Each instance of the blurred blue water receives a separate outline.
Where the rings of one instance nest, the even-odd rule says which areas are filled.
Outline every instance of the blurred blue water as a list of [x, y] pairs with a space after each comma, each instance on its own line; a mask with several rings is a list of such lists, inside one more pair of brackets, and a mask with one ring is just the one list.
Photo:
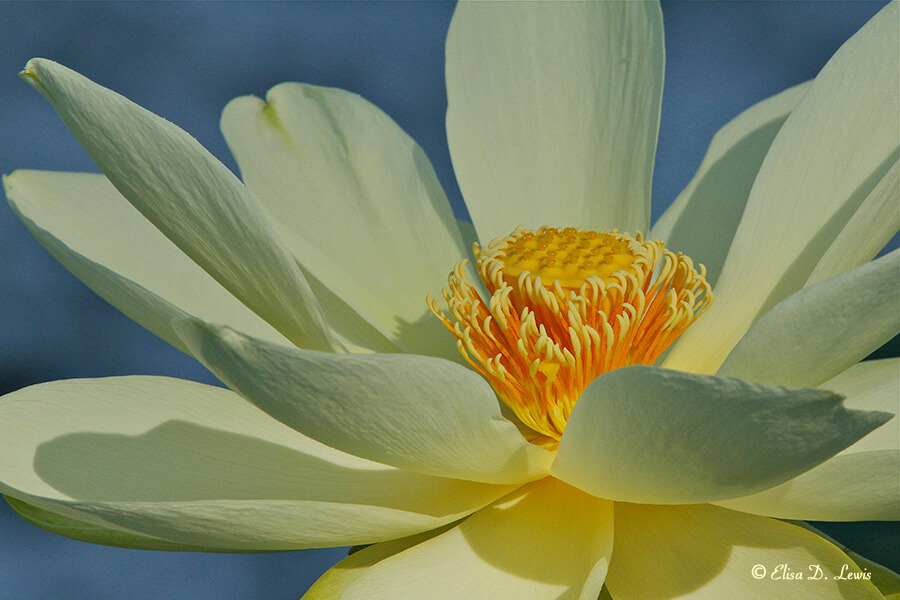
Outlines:
[[[112, 88], [187, 129], [228, 166], [235, 168], [217, 128], [219, 111], [231, 97], [249, 93], [260, 95], [277, 82], [294, 80], [349, 89], [378, 104], [421, 144], [431, 159], [459, 215], [465, 212], [453, 178], [444, 132], [443, 40], [454, 7], [447, 3], [6, 3], [0, 4], [0, 158], [0, 173], [20, 168], [96, 171], [47, 104], [14, 74], [34, 55], [55, 59]], [[665, 2], [667, 61], [663, 114], [654, 183], [654, 217], [658, 216], [690, 179], [714, 131], [744, 108], [785, 88], [813, 77], [834, 51], [885, 3], [880, 2]], [[32, 240], [7, 208], [1, 206], [0, 223], [0, 394], [33, 383], [61, 378], [131, 374], [162, 374], [212, 382], [206, 370], [120, 315], [72, 277]], [[344, 551], [330, 550], [261, 555], [217, 555], [140, 552], [96, 547], [62, 539], [18, 521], [3, 504], [0, 513], [0, 600], [168, 598], [189, 599], [297, 598]], [[864, 553], [898, 568], [899, 529], [892, 524], [831, 525], [827, 531]]]

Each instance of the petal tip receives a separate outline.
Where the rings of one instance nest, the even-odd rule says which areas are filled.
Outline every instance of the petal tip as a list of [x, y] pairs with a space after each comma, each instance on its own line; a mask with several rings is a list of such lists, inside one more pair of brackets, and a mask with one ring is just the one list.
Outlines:
[[19, 72], [19, 76], [27, 80], [32, 79], [39, 82], [38, 72], [43, 64], [53, 62], [42, 58], [37, 57], [28, 60], [22, 71]]
[[32, 58], [26, 64], [23, 70], [18, 73], [19, 77], [23, 79], [43, 96], [49, 100], [50, 96], [49, 92], [40, 77], [40, 72], [48, 65], [55, 65], [56, 63], [47, 59], [39, 58]]

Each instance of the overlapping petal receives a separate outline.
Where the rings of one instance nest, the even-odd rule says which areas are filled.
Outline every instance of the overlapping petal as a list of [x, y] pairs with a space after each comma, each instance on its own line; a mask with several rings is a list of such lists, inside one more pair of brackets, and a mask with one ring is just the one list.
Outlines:
[[479, 375], [459, 365], [437, 358], [412, 355], [370, 355], [334, 354], [287, 348], [248, 337], [226, 328], [198, 323], [187, 323], [180, 327], [184, 340], [193, 353], [224, 382], [271, 415], [305, 435], [345, 452], [416, 472], [493, 483], [520, 483], [546, 475], [553, 454], [528, 443], [511, 422], [502, 417], [494, 391]]
[[796, 521], [792, 523], [808, 530], [841, 548], [861, 570], [868, 571], [871, 576], [871, 582], [887, 600], [898, 600], [898, 593], [900, 593], [900, 576], [892, 571], [850, 550], [840, 543], [821, 531], [802, 521]]
[[237, 552], [232, 549], [227, 550], [175, 543], [148, 535], [139, 534], [121, 527], [106, 527], [82, 521], [39, 508], [12, 497], [5, 497], [8, 504], [26, 522], [58, 535], [84, 542], [101, 545], [132, 549], [166, 551], [195, 551], [214, 552], [218, 551]]
[[[10, 205], [36, 239], [68, 269], [93, 290], [132, 319], [181, 350], [186, 350], [171, 326], [172, 321], [193, 317], [229, 325], [240, 331], [278, 343], [290, 342], [238, 300], [181, 251], [121, 196], [105, 177], [97, 174], [32, 171], [17, 171], [3, 178], [5, 191]], [[334, 334], [350, 351], [396, 352], [400, 350], [313, 277], [304, 272]]]
[[707, 268], [706, 277], [711, 286], [715, 285], [736, 230], [743, 214], [751, 188], [764, 158], [782, 125], [809, 87], [810, 81], [788, 89], [748, 108], [719, 130], [713, 138], [697, 172], [689, 184], [653, 226], [647, 239], [664, 241], [669, 249], [682, 252]]
[[814, 269], [805, 285], [809, 286], [862, 265], [880, 252], [900, 228], [900, 211], [897, 203], [900, 198], [900, 162], [895, 161], [893, 165], [875, 186], [825, 252]]
[[780, 518], [827, 521], [900, 520], [900, 482], [897, 475], [900, 471], [900, 419], [896, 416], [900, 411], [900, 359], [861, 362], [823, 384], [822, 388], [846, 395], [846, 406], [861, 410], [875, 410], [895, 414], [893, 419], [822, 464], [785, 483], [757, 494], [719, 503], [724, 506], [738, 510]]
[[[882, 596], [870, 581], [837, 579], [846, 565], [846, 572], [860, 573], [859, 569], [851, 559], [830, 542], [799, 526], [709, 505], [679, 506], [652, 506], [615, 503], [616, 540], [606, 584], [613, 600], [756, 600], [760, 598], [775, 600], [831, 600], [835, 598], [858, 600], [881, 600]], [[804, 580], [788, 579], [788, 573], [803, 574]], [[811, 579], [816, 573], [813, 564], [821, 569], [820, 579]]]
[[865, 228], [846, 226], [897, 160], [900, 144], [900, 130], [895, 126], [900, 109], [900, 55], [894, 51], [900, 43], [900, 5], [892, 2], [842, 46], [821, 72], [778, 133], [759, 171], [715, 291], [717, 298], [710, 311], [687, 332], [664, 363], [669, 368], [708, 373], [715, 372], [730, 351], [756, 319], [807, 282], [826, 251], [844, 231], [855, 231], [864, 237], [841, 240], [841, 244], [867, 246], [867, 255], [853, 255], [856, 265], [875, 256], [867, 241]]
[[6, 195], [12, 207], [31, 233], [58, 260], [88, 286], [128, 316], [174, 346], [187, 351], [171, 325], [172, 320], [193, 317], [226, 324], [249, 335], [288, 345], [288, 341], [227, 291], [182, 252], [125, 200], [103, 175], [30, 171], [18, 171], [3, 178]]
[[0, 460], [0, 492], [50, 512], [101, 527], [155, 537], [180, 545], [229, 550], [271, 550], [369, 543], [404, 536], [450, 523], [509, 492], [513, 487], [485, 485], [408, 473], [339, 452], [308, 439], [273, 419], [229, 390], [184, 381], [157, 377], [128, 377], [91, 380], [70, 380], [37, 385], [7, 395], [0, 402], [0, 437], [5, 443]]
[[447, 132], [454, 168], [470, 214], [482, 242], [508, 235], [519, 224], [533, 229], [542, 225], [647, 231], [649, 226], [650, 188], [658, 129], [664, 60], [662, 16], [657, 2], [625, 2], [509, 3], [467, 2], [458, 4], [448, 35], [446, 72], [448, 95]]
[[253, 197], [232, 173], [183, 130], [66, 67], [44, 59], [31, 59], [22, 76], [49, 100], [75, 137], [122, 195], [169, 239], [231, 293], [298, 346], [327, 350], [339, 349], [339, 345], [330, 334], [318, 304], [298, 265], [284, 246]]
[[883, 596], [885, 600], [900, 600], [900, 574], [897, 573], [879, 564], [873, 562], [849, 550], [847, 554], [851, 557], [858, 567], [871, 573], [871, 581]]
[[455, 525], [448, 525], [437, 529], [407, 537], [358, 548], [351, 548], [349, 556], [323, 574], [301, 599], [303, 600], [339, 600], [347, 589], [359, 585], [369, 573], [369, 568], [380, 562], [441, 534]]
[[827, 280], [803, 289], [775, 306], [753, 325], [731, 352], [718, 371], [718, 375], [771, 384], [810, 387], [818, 385], [842, 372], [878, 348], [900, 332], [900, 250], [895, 250], [884, 257]]
[[301, 266], [300, 267], [324, 314], [331, 333], [349, 352], [361, 353], [380, 352], [394, 353], [403, 351], [390, 340], [380, 331], [365, 319], [352, 307], [336, 295], [313, 275]]
[[747, 495], [777, 485], [807, 470], [839, 452], [894, 416], [887, 412], [848, 410], [841, 404], [842, 396], [825, 390], [793, 389], [753, 384], [734, 379], [703, 376], [644, 366], [633, 366], [613, 370], [596, 379], [582, 394], [568, 421], [551, 474], [593, 495], [620, 501], [656, 504], [682, 504], [707, 502]]
[[462, 598], [489, 598], [499, 600], [596, 600], [602, 587], [613, 545], [613, 502], [589, 496], [551, 477], [528, 485], [469, 517], [456, 526], [434, 537], [426, 536], [369, 547], [353, 554], [331, 570], [304, 596], [304, 600], [385, 600], [399, 598], [406, 600], [446, 600]]
[[[228, 171], [182, 131], [52, 61], [31, 60], [24, 76], [47, 97], [114, 185], [145, 218], [121, 203], [95, 220], [60, 202], [67, 192], [103, 207], [122, 200], [103, 176], [18, 173], [6, 179], [9, 196], [28, 227], [69, 269], [136, 320], [200, 359], [253, 405], [227, 390], [158, 377], [61, 382], [26, 388], [0, 401], [0, 490], [27, 521], [76, 539], [139, 548], [232, 551], [374, 543], [334, 567], [305, 597], [312, 599], [447, 598], [470, 597], [556, 599], [881, 598], [873, 583], [834, 577], [853, 562], [829, 542], [795, 525], [766, 518], [899, 518], [896, 476], [900, 463], [896, 401], [898, 360], [855, 367], [828, 381], [900, 328], [898, 253], [862, 267], [897, 228], [898, 132], [883, 125], [899, 109], [896, 55], [877, 62], [872, 49], [897, 40], [898, 5], [894, 3], [843, 48], [808, 91], [801, 85], [750, 109], [717, 134], [698, 174], [654, 231], [721, 277], [718, 306], [674, 351], [668, 366], [734, 375], [757, 383], [635, 366], [607, 373], [587, 388], [572, 415], [556, 456], [527, 442], [501, 412], [488, 384], [471, 371], [439, 358], [380, 354], [363, 357], [315, 350], [413, 351], [458, 358], [421, 297], [442, 287], [447, 268], [466, 253], [445, 198], [424, 154], [388, 117], [354, 94], [292, 83], [272, 88], [266, 99], [238, 98], [224, 112], [222, 125], [249, 187], [263, 200], [265, 211]], [[481, 240], [506, 234], [521, 223], [646, 230], [663, 68], [661, 14], [656, 3], [461, 4], [448, 38], [449, 137], [454, 163]], [[825, 572], [815, 585], [794, 586], [775, 577], [753, 578], [753, 565], [802, 571], [815, 563]], [[146, 273], [141, 261], [172, 262], [175, 274]], [[699, 235], [690, 225], [699, 213], [716, 215]], [[848, 126], [836, 118], [852, 108], [866, 115]], [[131, 236], [149, 239], [149, 252], [126, 246]], [[811, 386], [824, 382], [821, 390], [780, 388], [765, 383]], [[126, 223], [105, 240], [96, 233]]]
[[409, 353], [436, 354], [459, 359], [452, 337], [441, 335], [442, 325], [430, 315], [423, 298], [445, 286], [447, 273], [466, 254], [448, 201], [426, 156], [416, 143], [386, 114], [362, 98], [347, 91], [285, 82], [268, 91], [265, 101], [252, 95], [235, 99], [224, 108], [221, 128], [240, 168], [244, 182], [260, 202], [287, 247], [307, 270], [363, 317]]

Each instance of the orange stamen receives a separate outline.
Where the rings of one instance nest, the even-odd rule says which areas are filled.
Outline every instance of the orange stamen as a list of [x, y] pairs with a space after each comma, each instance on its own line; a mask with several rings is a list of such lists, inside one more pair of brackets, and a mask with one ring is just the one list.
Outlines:
[[531, 430], [558, 441], [578, 397], [595, 378], [608, 371], [632, 364], [652, 364], [709, 306], [713, 298], [702, 264], [697, 271], [688, 257], [665, 250], [662, 241], [645, 242], [639, 232], [634, 238], [616, 231], [602, 232], [544, 227], [536, 231], [517, 229], [511, 236], [495, 240], [486, 248], [474, 247], [477, 271], [491, 297], [485, 302], [465, 275], [466, 260], [457, 264], [442, 295], [452, 318], [445, 315], [433, 297], [428, 297], [429, 306], [458, 340], [458, 349], [474, 369], [487, 378], [499, 396]]

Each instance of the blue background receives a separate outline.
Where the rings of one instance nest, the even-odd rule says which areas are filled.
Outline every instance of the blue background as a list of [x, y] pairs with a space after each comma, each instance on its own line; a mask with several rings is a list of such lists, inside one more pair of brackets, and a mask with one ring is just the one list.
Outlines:
[[[465, 214], [451, 168], [444, 129], [443, 45], [453, 6], [445, 3], [151, 3], [0, 3], [0, 173], [22, 168], [97, 171], [47, 103], [15, 76], [29, 58], [39, 55], [60, 61], [184, 127], [232, 169], [236, 168], [218, 130], [219, 111], [230, 98], [249, 93], [260, 95], [277, 82], [293, 80], [344, 88], [361, 94], [388, 112], [426, 150], [459, 215]], [[694, 173], [713, 133], [731, 118], [755, 102], [812, 77], [841, 44], [883, 6], [884, 2], [664, 2], [667, 60], [662, 122], [654, 183], [654, 219], [670, 203]], [[161, 374], [212, 382], [211, 376], [200, 366], [122, 316], [61, 268], [27, 233], [4, 204], [0, 208], [0, 393], [52, 379], [130, 374]], [[259, 555], [215, 555], [129, 551], [92, 546], [60, 538], [20, 522], [3, 503], [0, 507], [0, 600], [168, 598], [191, 599], [298, 598], [326, 568], [346, 554], [342, 549]], [[859, 551], [898, 570], [900, 538], [896, 524], [830, 524], [826, 530]], [[883, 355], [897, 355], [895, 342]]]

